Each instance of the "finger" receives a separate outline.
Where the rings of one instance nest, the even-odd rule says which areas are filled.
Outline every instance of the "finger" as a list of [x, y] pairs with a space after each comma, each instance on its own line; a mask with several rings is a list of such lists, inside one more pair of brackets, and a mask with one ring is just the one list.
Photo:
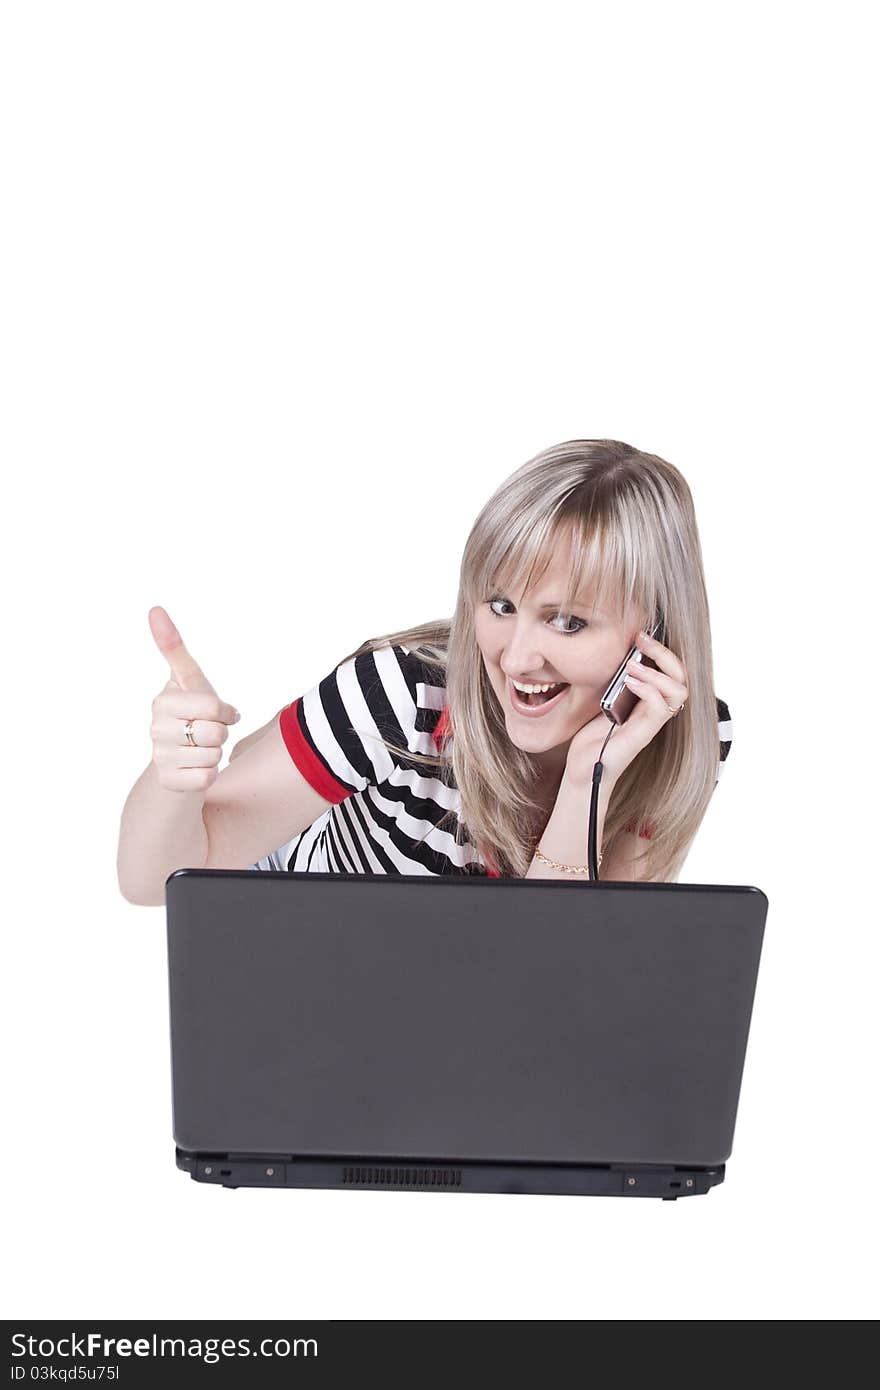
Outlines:
[[627, 665], [627, 672], [637, 679], [645, 682], [649, 685], [657, 687], [669, 704], [680, 705], [688, 696], [688, 689], [687, 685], [673, 679], [662, 672], [646, 665], [632, 660]]
[[173, 678], [183, 690], [204, 691], [213, 691], [213, 688], [198, 664], [188, 651], [177, 628], [164, 608], [155, 605], [149, 612], [148, 618], [152, 634], [157, 645], [170, 666]]
[[215, 747], [187, 747], [176, 752], [173, 765], [180, 769], [212, 767], [217, 766], [222, 758], [222, 749]]
[[673, 715], [686, 702], [688, 695], [687, 687], [675, 682], [648, 668], [637, 668], [643, 673], [636, 677], [628, 668], [626, 679], [626, 684], [647, 703], [653, 705], [664, 717]]
[[[193, 719], [192, 724], [192, 734], [195, 745], [206, 747], [221, 747], [227, 740], [229, 736], [229, 729], [225, 724], [217, 722], [198, 719]], [[187, 721], [181, 718], [173, 721], [173, 727], [167, 731], [168, 736], [172, 739], [176, 746], [192, 747], [186, 736]]]
[[229, 725], [237, 723], [240, 718], [239, 712], [232, 706], [218, 697], [215, 692], [196, 692], [167, 689], [156, 700], [154, 707], [159, 717], [167, 717], [187, 719], [201, 718]]
[[687, 684], [687, 677], [684, 665], [680, 660], [671, 650], [656, 639], [643, 632], [636, 633], [635, 644], [646, 656], [650, 656], [658, 668], [682, 684]]

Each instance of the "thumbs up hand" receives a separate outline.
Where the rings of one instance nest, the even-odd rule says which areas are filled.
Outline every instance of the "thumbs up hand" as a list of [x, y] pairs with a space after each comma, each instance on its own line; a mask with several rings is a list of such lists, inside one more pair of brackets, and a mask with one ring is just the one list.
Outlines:
[[240, 720], [238, 710], [220, 699], [213, 687], [184, 644], [179, 632], [164, 608], [157, 606], [149, 611], [149, 622], [154, 641], [170, 667], [170, 678], [152, 703], [152, 722], [150, 731], [153, 747], [153, 760], [160, 784], [168, 790], [205, 792], [216, 779], [223, 746], [229, 735], [229, 727]]

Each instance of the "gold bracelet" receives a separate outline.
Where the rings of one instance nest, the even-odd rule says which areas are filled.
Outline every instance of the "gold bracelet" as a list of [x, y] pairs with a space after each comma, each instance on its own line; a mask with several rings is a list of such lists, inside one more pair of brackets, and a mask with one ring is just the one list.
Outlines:
[[[557, 862], [545, 856], [537, 846], [534, 851], [534, 857], [543, 863], [558, 870], [563, 870], [567, 872], [581, 873], [585, 873], [589, 874], [589, 866], [573, 866]], [[597, 867], [602, 865], [602, 855], [600, 852], [597, 857]]]

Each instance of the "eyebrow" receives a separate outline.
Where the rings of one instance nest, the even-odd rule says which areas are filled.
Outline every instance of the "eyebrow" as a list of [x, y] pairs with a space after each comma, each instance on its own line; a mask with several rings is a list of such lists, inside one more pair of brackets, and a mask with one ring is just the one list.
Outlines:
[[[598, 612], [603, 611], [596, 608], [588, 599], [575, 597], [572, 601], [572, 607], [579, 607]], [[550, 610], [557, 611], [562, 610], [566, 605], [560, 601], [554, 602], [546, 602], [540, 605], [540, 611], [546, 611]], [[499, 595], [502, 593], [502, 586], [495, 585], [496, 589]]]

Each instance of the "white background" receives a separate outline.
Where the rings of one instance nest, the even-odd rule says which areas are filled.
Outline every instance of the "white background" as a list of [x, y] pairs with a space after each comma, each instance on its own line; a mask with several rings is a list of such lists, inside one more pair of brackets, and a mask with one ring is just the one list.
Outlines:
[[[845, 1319], [872, 1316], [876, 1198], [875, 664], [875, 417], [878, 224], [870, 201], [875, 78], [862, 4], [458, 4], [84, 3], [5, 6], [0, 57], [2, 137], [5, 760], [5, 1172], [6, 1316], [677, 1319]], [[121, 804], [149, 757], [150, 702], [168, 676], [146, 624], [150, 605], [164, 604], [221, 695], [242, 710], [241, 735], [259, 726], [368, 636], [452, 612], [463, 541], [480, 506], [501, 479], [543, 447], [574, 437], [615, 437], [668, 458], [689, 478], [698, 511], [712, 611], [717, 691], [731, 705], [735, 744], [682, 880], [759, 885], [771, 900], [734, 1146], [723, 1187], [681, 1203], [512, 1195], [227, 1191], [195, 1184], [173, 1166], [164, 911], [130, 906], [117, 891], [115, 860]]]

